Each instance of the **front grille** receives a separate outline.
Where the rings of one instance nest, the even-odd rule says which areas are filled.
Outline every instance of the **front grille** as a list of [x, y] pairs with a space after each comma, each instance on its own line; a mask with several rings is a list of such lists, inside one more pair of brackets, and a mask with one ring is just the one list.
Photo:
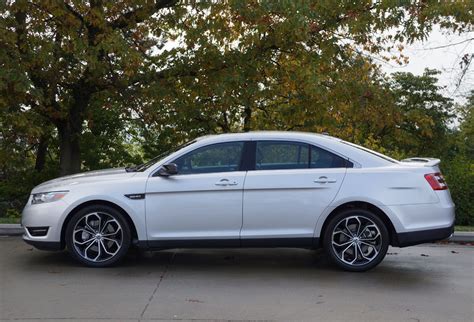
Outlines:
[[49, 229], [49, 227], [27, 227], [27, 229], [30, 235], [34, 237], [38, 237], [45, 236], [47, 233]]

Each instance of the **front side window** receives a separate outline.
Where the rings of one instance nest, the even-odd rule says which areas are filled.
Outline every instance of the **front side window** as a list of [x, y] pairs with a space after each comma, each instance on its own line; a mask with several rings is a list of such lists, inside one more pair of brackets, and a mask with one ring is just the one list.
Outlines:
[[306, 144], [294, 142], [264, 141], [258, 141], [256, 147], [256, 170], [266, 170], [289, 169], [297, 169], [308, 168], [309, 156], [309, 146]]
[[174, 161], [178, 167], [178, 174], [197, 174], [222, 172], [239, 171], [244, 143], [242, 142], [230, 142], [228, 143], [223, 143], [215, 144], [199, 148], [180, 157]]

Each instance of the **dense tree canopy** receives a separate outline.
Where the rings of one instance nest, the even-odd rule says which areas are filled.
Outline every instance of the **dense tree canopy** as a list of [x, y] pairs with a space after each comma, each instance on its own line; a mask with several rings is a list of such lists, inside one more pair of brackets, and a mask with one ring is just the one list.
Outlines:
[[[398, 72], [391, 77], [381, 73], [377, 60], [404, 61], [403, 46], [425, 38], [435, 25], [451, 32], [472, 31], [474, 4], [470, 1], [340, 1], [236, 0], [216, 1], [138, 0], [42, 1], [18, 0], [0, 3], [0, 165], [2, 180], [0, 196], [7, 208], [19, 208], [32, 185], [56, 175], [141, 162], [177, 144], [203, 134], [268, 129], [326, 132], [397, 156], [418, 155], [457, 157], [462, 154], [472, 161], [472, 102], [456, 109], [451, 100], [441, 94], [436, 71], [428, 70], [420, 76]], [[397, 55], [387, 53], [397, 49]]]

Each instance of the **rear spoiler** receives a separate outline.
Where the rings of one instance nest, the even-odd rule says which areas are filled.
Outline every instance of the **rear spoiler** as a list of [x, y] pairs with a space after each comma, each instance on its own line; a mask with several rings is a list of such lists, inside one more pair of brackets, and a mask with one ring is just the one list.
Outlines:
[[424, 163], [424, 166], [427, 167], [431, 167], [436, 166], [440, 164], [441, 160], [436, 158], [435, 158], [415, 157], [411, 158], [409, 158], [401, 160], [401, 162], [408, 163]]

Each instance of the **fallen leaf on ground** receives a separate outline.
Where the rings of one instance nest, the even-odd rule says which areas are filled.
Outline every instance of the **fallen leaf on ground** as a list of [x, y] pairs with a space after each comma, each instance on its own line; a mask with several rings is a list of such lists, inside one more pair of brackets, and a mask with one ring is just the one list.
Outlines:
[[187, 302], [196, 303], [203, 303], [205, 302], [195, 299], [186, 299]]

